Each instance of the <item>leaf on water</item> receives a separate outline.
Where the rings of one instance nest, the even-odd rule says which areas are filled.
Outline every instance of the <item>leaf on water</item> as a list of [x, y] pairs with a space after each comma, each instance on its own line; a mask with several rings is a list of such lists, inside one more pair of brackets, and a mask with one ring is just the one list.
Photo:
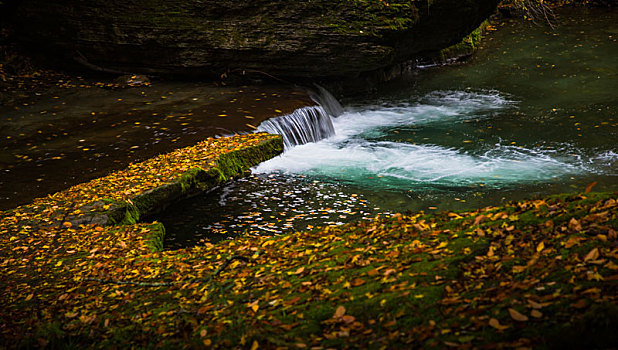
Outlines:
[[517, 321], [522, 322], [528, 321], [529, 318], [526, 316], [520, 313], [517, 310], [510, 308], [509, 307], [508, 311], [511, 317], [512, 318]]
[[593, 187], [598, 183], [595, 181], [593, 181], [593, 182], [587, 185], [584, 192], [586, 194], [591, 192]]
[[541, 252], [544, 248], [545, 247], [544, 242], [540, 242], [536, 248], [537, 253], [538, 252]]

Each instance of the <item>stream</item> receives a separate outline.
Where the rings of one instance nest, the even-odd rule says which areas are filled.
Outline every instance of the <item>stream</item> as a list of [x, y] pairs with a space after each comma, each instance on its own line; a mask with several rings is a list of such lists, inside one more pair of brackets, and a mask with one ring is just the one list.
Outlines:
[[518, 21], [507, 22], [489, 36], [478, 53], [464, 64], [420, 68], [406, 77], [380, 87], [375, 91], [343, 101], [344, 114], [331, 118], [334, 135], [318, 141], [295, 146], [287, 145], [285, 154], [255, 167], [251, 176], [228, 184], [212, 192], [178, 203], [157, 218], [167, 229], [166, 248], [173, 249], [241, 235], [269, 235], [311, 228], [320, 225], [338, 224], [394, 212], [464, 210], [556, 193], [581, 192], [593, 182], [595, 191], [618, 191], [618, 65], [618, 10], [562, 10], [555, 30]]

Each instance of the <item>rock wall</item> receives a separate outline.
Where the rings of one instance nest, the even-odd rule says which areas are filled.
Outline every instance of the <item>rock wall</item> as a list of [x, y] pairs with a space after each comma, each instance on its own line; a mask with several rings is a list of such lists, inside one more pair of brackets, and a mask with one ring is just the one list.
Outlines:
[[239, 74], [261, 72], [280, 77], [309, 77], [313, 78], [354, 76], [412, 59], [423, 53], [437, 51], [455, 43], [474, 29], [494, 10], [498, 0], [337, 0], [276, 1], [198, 0], [22, 0], [14, 17], [19, 40], [32, 48], [42, 51], [46, 56], [104, 71], [180, 75], [220, 75], [227, 72]]

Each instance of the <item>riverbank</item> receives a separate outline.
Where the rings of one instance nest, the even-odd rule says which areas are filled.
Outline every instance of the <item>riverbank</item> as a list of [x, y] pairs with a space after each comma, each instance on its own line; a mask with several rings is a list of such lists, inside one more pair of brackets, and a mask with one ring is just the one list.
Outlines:
[[[396, 215], [361, 222], [272, 237], [247, 237], [176, 251], [159, 251], [158, 241], [163, 231], [159, 224], [136, 224], [106, 228], [96, 225], [74, 226], [68, 223], [34, 231], [30, 225], [15, 226], [15, 220], [23, 222], [32, 212], [18, 211], [3, 214], [1, 243], [2, 293], [2, 345], [10, 348], [87, 346], [112, 347], [236, 347], [259, 348], [396, 347], [409, 346], [429, 348], [459, 347], [518, 348], [609, 347], [616, 343], [618, 260], [616, 248], [618, 224], [618, 193], [589, 193], [523, 201], [466, 212], [453, 213]], [[40, 220], [56, 208], [50, 206], [31, 219]]]

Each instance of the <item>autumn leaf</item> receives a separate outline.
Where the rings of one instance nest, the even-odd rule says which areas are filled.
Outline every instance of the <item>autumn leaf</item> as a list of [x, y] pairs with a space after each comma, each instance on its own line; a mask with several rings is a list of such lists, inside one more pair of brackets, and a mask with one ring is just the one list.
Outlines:
[[584, 261], [598, 260], [599, 254], [598, 248], [592, 248], [594, 249], [590, 250], [584, 258]]
[[577, 231], [581, 231], [582, 227], [578, 220], [574, 219], [576, 218], [571, 218], [571, 219], [568, 224], [568, 227], [572, 230]]
[[522, 322], [528, 321], [528, 317], [520, 313], [516, 310], [512, 308], [509, 308], [508, 311], [512, 319], [513, 319], [517, 321]]
[[492, 317], [489, 321], [489, 325], [494, 328], [501, 331], [506, 329], [510, 327], [509, 326], [501, 325], [497, 319], [493, 318]]
[[337, 307], [335, 312], [333, 316], [333, 318], [339, 319], [340, 318], [345, 314], [346, 310], [344, 306], [341, 305]]
[[593, 187], [598, 183], [595, 181], [593, 181], [593, 182], [587, 185], [584, 191], [585, 194], [587, 194], [591, 192]]

